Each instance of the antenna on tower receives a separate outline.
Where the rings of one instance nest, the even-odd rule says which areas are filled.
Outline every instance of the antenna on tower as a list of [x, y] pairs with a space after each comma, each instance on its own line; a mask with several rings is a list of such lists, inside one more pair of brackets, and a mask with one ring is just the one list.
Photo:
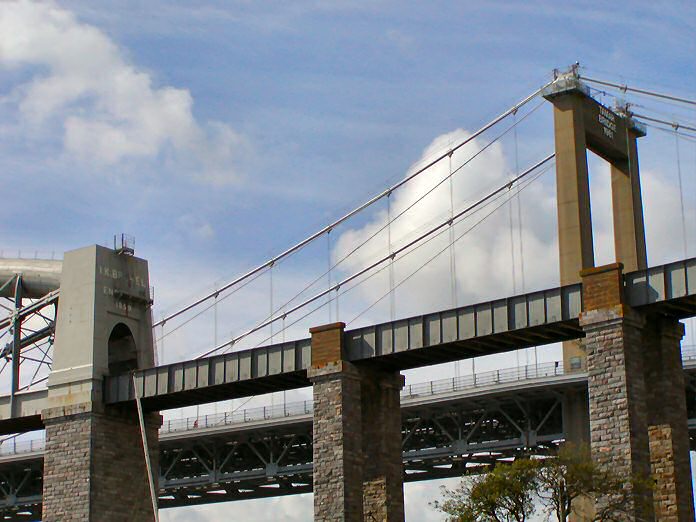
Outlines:
[[122, 233], [120, 234], [114, 235], [114, 249], [118, 255], [122, 255], [134, 256], [135, 237]]

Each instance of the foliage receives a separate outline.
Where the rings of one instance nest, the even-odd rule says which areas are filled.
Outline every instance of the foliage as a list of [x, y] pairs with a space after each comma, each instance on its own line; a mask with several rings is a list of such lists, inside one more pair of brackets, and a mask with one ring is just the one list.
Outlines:
[[519, 459], [510, 464], [500, 464], [487, 474], [475, 477], [466, 482], [462, 482], [456, 490], [443, 489], [444, 501], [432, 503], [434, 508], [448, 515], [452, 522], [524, 522], [534, 511], [534, 489], [535, 477], [537, 473], [537, 463], [527, 459]]
[[455, 522], [522, 522], [534, 512], [535, 502], [540, 502], [550, 519], [554, 517], [559, 522], [567, 522], [577, 499], [584, 496], [594, 497], [601, 496], [604, 501], [595, 514], [592, 522], [619, 522], [631, 517], [632, 505], [637, 502], [639, 510], [648, 510], [651, 499], [649, 481], [639, 477], [624, 477], [602, 469], [592, 460], [588, 446], [576, 446], [566, 443], [556, 457], [542, 460], [518, 459], [511, 464], [500, 464], [487, 474], [465, 479], [454, 491], [443, 488], [443, 500], [432, 504], [434, 508], [448, 515], [449, 520]]
[[591, 460], [589, 448], [566, 444], [559, 451], [557, 458], [547, 459], [540, 465], [536, 479], [539, 498], [549, 516], [553, 513], [559, 522], [566, 522], [572, 511], [572, 504], [577, 498], [595, 493], [599, 485], [600, 474], [596, 464]]
[[621, 522], [631, 519], [635, 516], [633, 512], [634, 507], [644, 514], [650, 513], [652, 506], [652, 484], [648, 479], [640, 477], [634, 477], [626, 481], [616, 475], [608, 473], [600, 477], [596, 492], [603, 494], [604, 502], [597, 510], [591, 522]]
[[582, 496], [602, 497], [605, 501], [594, 515], [593, 522], [614, 522], [626, 519], [634, 503], [638, 503], [638, 509], [646, 509], [651, 500], [649, 482], [639, 477], [624, 477], [610, 471], [602, 470], [591, 458], [589, 446], [578, 446], [567, 443], [560, 449], [556, 458], [545, 460], [539, 469], [536, 479], [539, 499], [549, 515], [554, 514], [559, 522], [566, 522], [573, 511], [573, 502]]

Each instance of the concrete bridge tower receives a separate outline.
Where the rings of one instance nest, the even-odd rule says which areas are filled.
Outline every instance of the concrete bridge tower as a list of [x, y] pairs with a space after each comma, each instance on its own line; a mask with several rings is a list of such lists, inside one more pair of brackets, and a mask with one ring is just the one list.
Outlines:
[[[583, 311], [579, 321], [586, 335], [583, 339], [563, 343], [565, 370], [588, 369], [588, 394], [569, 399], [564, 406], [564, 430], [569, 441], [589, 442], [593, 457], [600, 465], [623, 476], [654, 480], [653, 503], [636, 498], [629, 520], [694, 521], [687, 418], [680, 344], [684, 329], [676, 318], [664, 315], [642, 313], [626, 304], [622, 272], [647, 268], [647, 259], [636, 139], [644, 135], [643, 129], [627, 114], [613, 111], [590, 97], [576, 70], [557, 78], [543, 95], [554, 104], [558, 223], [561, 284], [583, 283]], [[611, 165], [612, 207], [616, 263], [596, 268], [594, 261], [587, 154], [589, 148]], [[580, 506], [578, 520], [587, 520], [587, 505]], [[608, 499], [596, 498], [595, 506], [600, 507]]]
[[[128, 521], [153, 521], [153, 515], [139, 422], [135, 406], [121, 407], [105, 406], [103, 399], [103, 378], [154, 365], [152, 332], [151, 303], [147, 261], [134, 257], [131, 249], [112, 250], [97, 245], [65, 253], [61, 278], [59, 311], [57, 318], [54, 362], [48, 383], [48, 407], [41, 412], [46, 431], [43, 492], [43, 520], [47, 522], [73, 520]], [[156, 462], [158, 454], [157, 435], [160, 419], [158, 414], [149, 414], [146, 423], [152, 461]]]

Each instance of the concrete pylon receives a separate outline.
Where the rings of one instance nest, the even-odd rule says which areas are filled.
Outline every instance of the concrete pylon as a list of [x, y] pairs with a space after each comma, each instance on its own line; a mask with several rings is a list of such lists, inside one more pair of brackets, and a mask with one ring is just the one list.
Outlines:
[[[147, 261], [100, 246], [92, 246], [65, 253], [57, 319], [53, 367], [48, 380], [48, 407], [41, 413], [46, 429], [43, 493], [43, 520], [47, 522], [72, 520], [117, 521], [153, 521], [153, 515], [148, 481], [136, 408], [105, 407], [102, 397], [104, 376], [152, 366], [154, 362], [150, 294]], [[151, 461], [156, 464], [159, 452], [157, 430], [161, 422], [158, 414], [149, 414], [146, 421]]]
[[[645, 135], [644, 129], [628, 116], [614, 112], [589, 96], [589, 90], [572, 71], [561, 77], [543, 93], [554, 106], [554, 118], [560, 281], [564, 285], [580, 282], [580, 271], [594, 266], [594, 255], [587, 150], [591, 150], [610, 164], [611, 170], [612, 204], [616, 261], [622, 263], [626, 272], [647, 268], [647, 262], [637, 146], [637, 138]], [[577, 340], [563, 343], [565, 371], [579, 370], [585, 368], [585, 354]]]
[[[625, 114], [618, 114], [590, 97], [588, 88], [581, 82], [574, 68], [569, 73], [561, 76], [544, 92], [544, 96], [554, 104], [554, 118], [560, 277], [562, 285], [577, 283], [581, 280], [580, 271], [594, 267], [594, 254], [587, 150], [591, 150], [609, 163], [611, 169], [612, 204], [616, 261], [630, 271], [646, 268], [647, 262], [637, 147], [637, 138], [645, 135], [644, 129]], [[564, 428], [567, 440], [575, 444], [586, 444], [590, 442], [590, 434], [586, 420], [589, 416], [587, 394], [566, 396], [564, 400]], [[563, 342], [564, 372], [587, 370], [587, 355], [581, 340]], [[574, 502], [573, 522], [591, 520], [593, 513], [593, 499], [582, 498]]]
[[318, 521], [345, 521], [358, 522], [375, 520], [393, 522], [402, 522], [404, 518], [400, 396], [399, 392], [403, 385], [403, 379], [397, 371], [363, 369], [345, 360], [343, 345], [344, 323], [334, 323], [312, 329], [312, 362], [308, 375], [313, 384], [314, 409], [313, 418], [313, 463], [314, 519]]

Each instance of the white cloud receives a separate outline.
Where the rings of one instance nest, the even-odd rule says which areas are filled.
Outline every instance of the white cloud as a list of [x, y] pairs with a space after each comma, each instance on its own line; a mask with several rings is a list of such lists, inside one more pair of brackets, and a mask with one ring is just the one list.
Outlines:
[[[508, 206], [501, 207], [482, 223], [466, 232], [503, 200], [501, 200], [472, 217], [454, 225], [454, 237], [467, 234], [455, 244], [455, 257], [458, 304], [473, 303], [489, 298], [511, 294], [513, 290]], [[397, 290], [397, 315], [401, 316], [449, 307], [452, 303], [450, 260], [447, 247], [450, 233], [446, 232], [426, 246], [407, 255], [395, 258], [394, 270], [396, 283], [407, 277], [440, 251], [445, 251]], [[522, 237], [525, 254], [525, 279], [526, 289], [553, 285], [557, 277], [557, 259], [555, 235], [555, 197], [549, 183], [534, 183], [522, 193], [523, 216]], [[501, 145], [495, 144], [454, 175], [452, 192], [455, 214], [510, 179], [511, 175]], [[394, 249], [398, 248], [436, 224], [446, 220], [450, 212], [450, 183], [446, 181], [392, 224], [390, 232]], [[391, 212], [395, 217], [449, 175], [449, 162], [445, 159], [392, 195]], [[336, 259], [342, 258], [356, 246], [378, 232], [387, 222], [387, 210], [375, 214], [370, 222], [361, 228], [347, 231], [338, 240], [334, 255]], [[383, 231], [341, 265], [346, 273], [352, 273], [387, 253], [387, 232]], [[419, 165], [470, 135], [463, 129], [437, 137], [424, 152]], [[389, 289], [387, 270], [373, 284], [363, 285], [359, 290], [367, 302], [373, 301]], [[484, 143], [477, 139], [455, 152], [451, 159], [454, 170], [480, 149]], [[516, 202], [513, 202], [513, 225], [516, 261], [516, 291], [521, 292], [521, 281]]]
[[235, 161], [246, 147], [245, 140], [227, 125], [217, 122], [199, 123], [193, 115], [193, 100], [189, 90], [166, 86], [157, 87], [150, 73], [129, 62], [123, 51], [104, 33], [95, 27], [79, 22], [74, 15], [50, 2], [0, 2], [0, 67], [28, 72], [31, 77], [15, 85], [4, 101], [16, 108], [20, 122], [28, 134], [60, 132], [64, 151], [70, 156], [97, 167], [112, 166], [127, 160], [173, 158], [191, 171], [217, 183], [233, 181], [238, 175], [235, 171]]
[[[515, 266], [515, 285], [513, 281], [510, 228], [510, 206], [506, 204], [456, 242], [455, 250], [457, 305], [463, 305], [522, 292], [520, 249], [520, 232], [524, 253], [524, 291], [532, 291], [558, 285], [557, 218], [554, 167], [549, 172], [521, 192], [522, 226], [518, 224], [517, 201], [513, 199], [512, 220]], [[424, 265], [440, 251], [445, 251], [396, 290], [396, 316], [401, 317], [452, 307], [452, 290], [448, 244], [451, 236], [446, 232], [426, 246], [407, 255], [397, 255], [394, 265], [394, 280], [397, 284]], [[659, 172], [645, 171], [641, 174], [648, 249], [652, 266], [683, 257], [678, 187]], [[502, 146], [495, 144], [454, 175], [453, 194], [455, 213], [506, 182], [513, 175]], [[341, 265], [344, 274], [352, 274], [387, 254], [388, 237], [386, 230], [379, 232], [387, 223], [387, 209], [374, 212], [367, 224], [344, 232], [337, 241], [333, 254], [336, 261], [372, 236], [377, 235]], [[614, 255], [609, 165], [592, 158], [590, 164], [593, 173], [591, 187], [595, 256], [596, 264], [613, 263]], [[446, 181], [392, 224], [390, 230], [393, 248], [398, 248], [436, 224], [446, 220], [450, 211], [450, 183]], [[391, 195], [391, 216], [396, 216], [449, 175], [448, 161], [444, 160]], [[426, 148], [421, 158], [409, 172], [469, 136], [468, 132], [461, 129], [438, 137]], [[355, 291], [365, 308], [386, 293], [390, 287], [388, 271], [384, 271]], [[477, 138], [453, 154], [452, 163], [454, 170], [471, 157], [485, 144]], [[454, 226], [454, 237], [462, 235], [498, 204]], [[368, 320], [385, 320], [384, 309], [389, 305], [386, 298], [381, 305], [382, 316], [371, 315]], [[696, 220], [693, 210], [687, 209], [685, 220], [689, 223]], [[688, 245], [696, 245], [696, 237], [689, 236]]]
[[215, 230], [209, 222], [197, 215], [193, 214], [184, 214], [178, 218], [179, 229], [187, 236], [191, 238], [204, 241], [212, 239], [215, 235]]

